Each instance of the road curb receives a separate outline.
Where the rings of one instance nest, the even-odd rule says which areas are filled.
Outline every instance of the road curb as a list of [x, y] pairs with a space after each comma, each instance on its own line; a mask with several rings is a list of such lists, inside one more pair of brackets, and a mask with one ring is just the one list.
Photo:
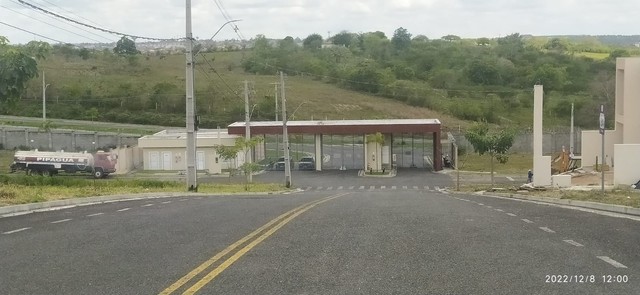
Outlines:
[[56, 210], [70, 208], [78, 206], [84, 206], [107, 203], [147, 199], [153, 199], [175, 197], [208, 196], [220, 196], [243, 195], [268, 195], [281, 194], [290, 191], [279, 191], [275, 192], [258, 192], [236, 193], [198, 193], [178, 192], [164, 193], [160, 192], [150, 193], [128, 194], [113, 195], [68, 199], [59, 200], [36, 203], [23, 204], [0, 207], [0, 217], [7, 217], [32, 213]]
[[570, 206], [590, 209], [637, 216], [640, 216], [640, 208], [637, 208], [619, 205], [608, 204], [586, 201], [566, 199], [559, 199], [544, 197], [525, 196], [525, 195], [506, 193], [497, 193], [493, 192], [489, 193], [483, 191], [480, 195], [492, 197], [491, 196], [506, 198], [510, 198], [533, 201], [554, 204]]

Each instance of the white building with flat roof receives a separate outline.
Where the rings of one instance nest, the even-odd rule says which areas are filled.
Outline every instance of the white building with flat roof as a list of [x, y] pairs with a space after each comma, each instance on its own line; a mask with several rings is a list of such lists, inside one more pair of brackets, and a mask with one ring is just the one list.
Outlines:
[[[614, 177], [614, 184], [630, 185], [640, 180], [640, 132], [640, 96], [640, 56], [630, 58], [618, 58], [616, 62], [615, 111], [615, 123], [614, 130], [605, 130], [605, 156], [604, 163], [609, 166], [613, 165]], [[594, 166], [598, 158], [598, 164], [602, 163], [601, 154], [601, 134], [596, 130], [582, 132], [582, 166]], [[597, 114], [594, 114], [594, 120], [597, 120]]]
[[[186, 131], [183, 129], [167, 129], [154, 134], [145, 136], [138, 139], [138, 145], [143, 151], [143, 164], [144, 170], [186, 170], [186, 160], [185, 156], [186, 146]], [[228, 134], [227, 129], [201, 129], [197, 131], [196, 146], [196, 170], [203, 171], [213, 174], [218, 174], [232, 165], [241, 165], [245, 162], [243, 153], [239, 153], [237, 159], [237, 163], [233, 163], [220, 158], [215, 149], [217, 145], [234, 146], [236, 139], [240, 136]]]

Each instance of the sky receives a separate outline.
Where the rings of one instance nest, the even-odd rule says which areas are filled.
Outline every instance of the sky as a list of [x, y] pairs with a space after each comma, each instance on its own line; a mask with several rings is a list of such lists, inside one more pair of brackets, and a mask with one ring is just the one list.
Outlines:
[[[634, 0], [281, 0], [192, 0], [193, 37], [209, 40], [222, 25], [222, 30], [212, 39], [217, 40], [251, 38], [261, 33], [269, 38], [280, 39], [288, 36], [304, 38], [310, 34], [317, 33], [325, 37], [344, 31], [358, 33], [363, 32], [382, 31], [390, 38], [396, 28], [403, 27], [414, 36], [421, 35], [434, 39], [450, 34], [468, 38], [488, 37], [493, 38], [515, 33], [537, 35], [640, 35], [640, 0]], [[157, 38], [180, 38], [185, 36], [185, 1], [181, 0], [21, 0], [47, 10], [87, 24], [126, 34]], [[57, 42], [32, 34], [35, 33], [64, 43], [92, 43], [117, 41], [120, 37], [61, 20], [23, 5], [17, 0], [0, 0], [0, 25], [0, 36], [6, 36], [12, 44], [40, 40], [52, 43]], [[229, 19], [237, 19], [238, 34], [234, 31], [232, 25], [223, 25]], [[10, 25], [32, 32], [25, 32], [4, 24]]]

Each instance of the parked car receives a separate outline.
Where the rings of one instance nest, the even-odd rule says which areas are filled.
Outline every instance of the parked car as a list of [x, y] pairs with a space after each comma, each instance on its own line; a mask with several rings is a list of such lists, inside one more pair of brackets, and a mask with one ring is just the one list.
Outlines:
[[[274, 170], [283, 171], [285, 170], [285, 161], [284, 157], [280, 157], [274, 165], [273, 168]], [[290, 164], [293, 169], [293, 161], [294, 160], [290, 159]]]
[[298, 169], [301, 170], [315, 170], [315, 162], [313, 158], [311, 157], [302, 157], [298, 164]]

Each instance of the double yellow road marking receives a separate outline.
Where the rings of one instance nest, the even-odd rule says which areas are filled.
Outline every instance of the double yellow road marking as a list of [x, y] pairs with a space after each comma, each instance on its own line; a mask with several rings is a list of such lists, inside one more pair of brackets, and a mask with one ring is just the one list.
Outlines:
[[[210, 282], [238, 259], [257, 245], [293, 219], [315, 206], [339, 197], [346, 195], [348, 193], [342, 193], [310, 202], [295, 208], [279, 216], [232, 244], [197, 267], [158, 294], [165, 295], [173, 293], [195, 277], [203, 272], [212, 265], [223, 257], [230, 253], [240, 246], [261, 233], [262, 234], [234, 254], [221, 264], [212, 270], [202, 278], [185, 291], [183, 294], [193, 294]], [[262, 232], [270, 227], [270, 229], [263, 233]]]

